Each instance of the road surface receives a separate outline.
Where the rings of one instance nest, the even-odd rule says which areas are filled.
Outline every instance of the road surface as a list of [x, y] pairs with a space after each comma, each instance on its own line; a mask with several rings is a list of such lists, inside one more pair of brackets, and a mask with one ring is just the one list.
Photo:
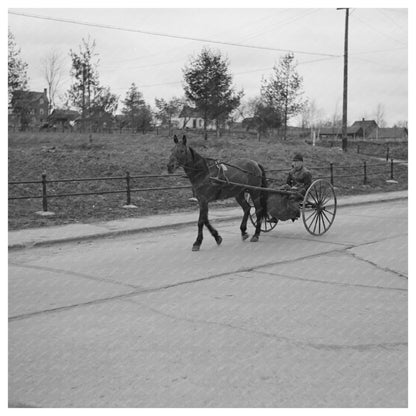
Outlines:
[[196, 225], [94, 241], [12, 251], [9, 255], [9, 406], [58, 407], [406, 407], [408, 402], [407, 372], [408, 368], [407, 201], [392, 202], [340, 208], [331, 230], [321, 238], [309, 235], [300, 221], [280, 223], [274, 231], [262, 235], [259, 243], [241, 242], [238, 220], [215, 224], [224, 240], [219, 248], [207, 232], [200, 252], [192, 252], [191, 247], [196, 235]]

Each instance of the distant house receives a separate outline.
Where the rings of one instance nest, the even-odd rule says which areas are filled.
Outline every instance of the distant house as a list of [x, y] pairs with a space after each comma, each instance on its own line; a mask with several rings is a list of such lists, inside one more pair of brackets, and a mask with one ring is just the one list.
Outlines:
[[11, 104], [9, 110], [9, 128], [23, 130], [41, 127], [47, 121], [49, 105], [49, 101], [47, 95], [47, 91], [45, 88], [43, 92], [27, 91], [18, 90], [13, 92], [12, 95]]
[[[178, 128], [197, 129], [204, 129], [204, 120], [200, 113], [194, 108], [188, 106], [184, 106], [184, 107], [178, 117], [171, 120]], [[207, 130], [216, 130], [216, 126], [214, 121], [207, 121]]]
[[[340, 127], [322, 127], [318, 129], [319, 138], [333, 139], [342, 138], [342, 128]], [[347, 127], [347, 137], [355, 139], [355, 138], [362, 137], [362, 128], [359, 126], [350, 126], [352, 127]]]
[[247, 131], [248, 131], [251, 129], [256, 129], [257, 125], [256, 120], [252, 117], [246, 117], [248, 118], [244, 118], [241, 123], [241, 127]]
[[[378, 129], [377, 123], [373, 120], [365, 120], [364, 118], [360, 121], [355, 121], [351, 126], [347, 127], [347, 138], [356, 139], [362, 139], [369, 138], [374, 131]], [[319, 128], [319, 138], [334, 139], [342, 139], [342, 127], [325, 127]]]
[[92, 132], [112, 132], [114, 127], [116, 126], [116, 120], [114, 115], [110, 113], [103, 110], [98, 109], [93, 112], [90, 116], [86, 117], [86, 124]]
[[391, 128], [377, 128], [372, 131], [369, 135], [368, 138], [370, 139], [381, 140], [407, 140], [408, 138], [408, 129], [404, 127], [393, 127]]
[[75, 121], [81, 116], [78, 112], [73, 110], [59, 109], [54, 109], [48, 117], [48, 126], [46, 127], [64, 131], [68, 129], [72, 131]]
[[378, 126], [375, 120], [365, 120], [363, 117], [361, 121], [356, 121], [352, 124], [351, 128], [357, 128], [359, 132], [358, 136], [364, 138], [368, 138], [373, 131], [378, 128]]

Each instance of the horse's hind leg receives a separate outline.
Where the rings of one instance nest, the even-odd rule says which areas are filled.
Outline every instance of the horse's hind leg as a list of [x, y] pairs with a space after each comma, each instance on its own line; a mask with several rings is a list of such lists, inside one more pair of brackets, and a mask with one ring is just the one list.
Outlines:
[[248, 202], [246, 200], [244, 196], [244, 193], [240, 194], [236, 197], [236, 200], [242, 208], [244, 213], [240, 227], [242, 240], [246, 240], [249, 236], [247, 232], [247, 223], [250, 211], [250, 206]]
[[262, 205], [259, 197], [255, 198], [253, 198], [253, 202], [255, 207], [256, 213], [256, 219], [257, 217], [255, 232], [250, 241], [253, 242], [257, 242], [259, 239], [260, 234], [261, 230], [261, 225], [262, 221], [266, 214]]

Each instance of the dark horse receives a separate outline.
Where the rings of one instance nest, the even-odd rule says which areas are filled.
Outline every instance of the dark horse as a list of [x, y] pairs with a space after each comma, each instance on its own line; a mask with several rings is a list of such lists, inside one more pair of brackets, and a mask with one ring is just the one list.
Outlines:
[[[213, 201], [222, 199], [235, 198], [242, 208], [244, 213], [240, 228], [243, 241], [248, 238], [247, 229], [247, 222], [250, 211], [250, 206], [244, 196], [245, 191], [249, 192], [256, 210], [257, 221], [255, 233], [251, 239], [252, 242], [257, 242], [259, 238], [262, 219], [267, 215], [267, 194], [263, 191], [254, 189], [245, 189], [244, 185], [266, 188], [266, 179], [265, 172], [262, 166], [254, 161], [246, 159], [238, 159], [229, 164], [223, 164], [212, 159], [204, 158], [187, 144], [185, 135], [180, 143], [175, 134], [174, 139], [175, 145], [172, 150], [167, 167], [169, 173], [173, 173], [178, 167], [183, 167], [185, 172], [191, 183], [200, 208], [198, 224], [198, 235], [193, 245], [192, 251], [199, 251], [203, 238], [203, 226], [206, 226], [219, 246], [222, 242], [222, 238], [208, 220], [208, 203]], [[244, 186], [232, 185], [226, 182], [240, 183]], [[212, 177], [219, 180], [211, 180]]]

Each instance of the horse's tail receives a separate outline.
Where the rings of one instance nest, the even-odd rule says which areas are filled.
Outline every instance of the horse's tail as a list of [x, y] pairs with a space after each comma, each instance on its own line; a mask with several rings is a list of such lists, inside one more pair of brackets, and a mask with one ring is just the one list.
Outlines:
[[[267, 208], [268, 192], [266, 191], [261, 191], [260, 194], [260, 201], [263, 213], [263, 216], [266, 217], [268, 212]], [[261, 180], [261, 187], [263, 188], [267, 188], [267, 182], [266, 173], [264, 167], [260, 164], [258, 164], [260, 168], [262, 173]]]

